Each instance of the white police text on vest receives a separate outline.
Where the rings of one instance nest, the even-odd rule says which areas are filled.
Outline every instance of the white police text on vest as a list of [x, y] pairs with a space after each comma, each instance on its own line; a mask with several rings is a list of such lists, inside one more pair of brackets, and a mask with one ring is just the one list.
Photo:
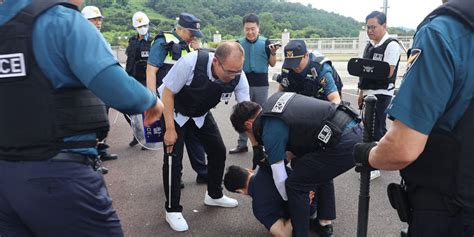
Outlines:
[[8, 54], [0, 55], [0, 78], [7, 78], [24, 76], [26, 75], [26, 71], [24, 57], [23, 53], [17, 53], [13, 54]]

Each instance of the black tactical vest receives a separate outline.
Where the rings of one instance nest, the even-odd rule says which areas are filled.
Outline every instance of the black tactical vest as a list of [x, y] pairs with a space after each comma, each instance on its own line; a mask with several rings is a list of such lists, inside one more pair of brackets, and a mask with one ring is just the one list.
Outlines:
[[309, 66], [310, 70], [307, 75], [302, 75], [293, 71], [294, 70], [288, 70], [288, 75], [286, 76], [282, 74], [282, 77], [287, 78], [289, 84], [285, 88], [285, 92], [292, 92], [324, 100], [327, 100], [327, 97], [321, 92], [322, 86], [320, 82], [316, 79], [317, 75], [321, 73], [322, 69], [322, 65], [325, 63], [329, 63], [332, 68], [333, 72], [333, 78], [337, 88], [341, 97], [342, 88], [343, 84], [337, 72], [333, 66], [332, 67], [332, 62], [322, 55], [317, 56], [310, 54]]
[[139, 40], [139, 35], [135, 35], [129, 39], [129, 45], [127, 49], [127, 53], [126, 70], [128, 74], [136, 79], [144, 85], [146, 85], [146, 70], [149, 53], [152, 41], [151, 35], [149, 35], [148, 39]]
[[[445, 131], [439, 128], [434, 128], [430, 134], [424, 150], [417, 160], [401, 171], [401, 175], [408, 184], [418, 185], [438, 191], [447, 196], [457, 204], [474, 212], [474, 148], [473, 144], [474, 138], [474, 99], [471, 99], [471, 104], [456, 125], [453, 131]], [[457, 17], [462, 22], [471, 27], [474, 36], [474, 6], [470, 0], [450, 0], [449, 2], [441, 6], [432, 12], [426, 19], [432, 18], [438, 15], [451, 15]]]
[[[53, 89], [51, 82], [44, 76], [37, 64], [33, 53], [32, 42], [33, 27], [36, 17], [48, 9], [60, 3], [62, 1], [50, 0], [34, 1], [8, 22], [0, 27], [0, 53], [2, 72], [0, 79], [0, 160], [45, 160], [57, 154], [61, 149], [91, 147], [95, 147], [98, 141], [63, 142], [63, 138], [76, 135], [108, 131], [109, 126], [104, 103], [86, 88], [66, 88], [57, 90]], [[72, 5], [62, 3], [67, 7], [78, 9]]]
[[[381, 78], [376, 80], [365, 78], [360, 78], [359, 85], [359, 89], [373, 89], [371, 90], [380, 89], [387, 89], [390, 83], [395, 83], [397, 75], [398, 67], [400, 59], [399, 59], [395, 67], [393, 75], [389, 78], [385, 80]], [[376, 60], [379, 61], [383, 61], [385, 51], [389, 43], [393, 41], [399, 42], [393, 38], [388, 38], [381, 46], [375, 47], [369, 42], [366, 46], [364, 51], [363, 58]]]
[[263, 106], [262, 111], [262, 122], [264, 127], [264, 117], [276, 117], [281, 119], [289, 126], [289, 139], [287, 149], [292, 152], [297, 156], [316, 151], [320, 149], [318, 138], [321, 129], [326, 121], [333, 117], [337, 109], [337, 105], [329, 102], [289, 92], [277, 92], [271, 96]]
[[188, 86], [185, 85], [180, 92], [175, 95], [175, 111], [176, 111], [186, 116], [193, 117], [198, 117], [202, 116], [219, 103], [223, 97], [228, 98], [239, 82], [241, 75], [237, 75], [234, 80], [228, 83], [224, 83], [220, 80], [211, 81], [207, 74], [207, 68], [209, 57], [209, 52], [206, 50], [198, 50], [198, 56], [194, 71], [194, 76], [190, 85]]

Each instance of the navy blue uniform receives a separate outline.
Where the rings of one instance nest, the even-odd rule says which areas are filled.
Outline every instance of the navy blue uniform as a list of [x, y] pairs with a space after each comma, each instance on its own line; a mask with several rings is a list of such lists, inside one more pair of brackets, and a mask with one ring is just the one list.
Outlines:
[[[72, 162], [58, 162], [53, 160], [31, 161], [13, 161], [0, 160], [0, 236], [123, 236], [121, 225], [109, 195], [102, 175], [96, 172], [90, 165]], [[101, 34], [78, 11], [62, 6], [54, 6], [39, 16], [34, 23], [33, 34], [33, 52], [39, 67], [54, 89], [87, 87], [108, 105], [129, 114], [140, 113], [156, 104], [156, 97], [134, 79], [128, 76], [119, 65]], [[32, 0], [20, 0], [16, 1], [7, 1], [0, 5], [0, 26], [11, 20], [17, 13], [30, 4]], [[97, 148], [61, 149], [63, 156], [86, 156], [97, 157]], [[65, 137], [64, 141], [96, 140], [96, 133]], [[8, 111], [0, 111], [3, 115]], [[33, 116], [31, 122], [36, 122]]]
[[[336, 147], [324, 150], [312, 152], [293, 159], [292, 164], [293, 171], [291, 175], [288, 175], [285, 185], [289, 203], [289, 210], [294, 231], [297, 230], [294, 234], [298, 236], [307, 236], [309, 221], [309, 205], [297, 205], [300, 203], [309, 203], [308, 192], [316, 190], [318, 185], [325, 184], [342, 173], [353, 167], [352, 152], [354, 144], [361, 141], [361, 127], [354, 122], [350, 122], [344, 132], [340, 141]], [[270, 165], [276, 164], [286, 159], [286, 148], [288, 143], [289, 133], [289, 129], [283, 120], [276, 118], [269, 118], [265, 117], [262, 122], [263, 129], [262, 136], [263, 143], [267, 152]], [[328, 210], [331, 206], [326, 206]]]

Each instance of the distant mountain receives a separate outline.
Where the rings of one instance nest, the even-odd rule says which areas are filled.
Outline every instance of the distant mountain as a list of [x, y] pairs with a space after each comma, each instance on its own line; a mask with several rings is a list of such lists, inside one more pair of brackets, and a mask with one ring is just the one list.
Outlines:
[[[345, 37], [356, 37], [364, 24], [349, 17], [312, 8], [311, 5], [305, 6], [299, 3], [292, 3], [281, 0], [164, 0], [86, 0], [86, 5], [95, 5], [102, 9], [105, 19], [102, 31], [112, 45], [118, 40], [123, 42], [125, 36], [134, 34], [130, 19], [135, 11], [144, 11], [150, 18], [154, 32], [161, 30], [172, 30], [176, 18], [182, 12], [189, 12], [201, 19], [201, 27], [205, 36], [203, 41], [211, 41], [214, 33], [218, 30], [222, 35], [223, 39], [234, 39], [242, 36], [242, 18], [245, 14], [252, 13], [258, 14], [260, 18], [260, 33], [269, 38], [279, 38], [284, 29], [288, 30], [293, 38]], [[413, 34], [413, 32], [402, 28], [389, 28], [390, 33], [401, 35]]]

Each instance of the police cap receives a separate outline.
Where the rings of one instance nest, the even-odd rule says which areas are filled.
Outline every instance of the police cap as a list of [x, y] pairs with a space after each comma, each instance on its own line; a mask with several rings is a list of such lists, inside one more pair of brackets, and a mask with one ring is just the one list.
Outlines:
[[181, 13], [179, 17], [178, 24], [180, 26], [186, 29], [191, 31], [192, 35], [199, 38], [203, 36], [202, 32], [200, 30], [200, 21], [198, 18], [191, 14], [187, 13]]
[[292, 69], [298, 66], [303, 58], [307, 52], [306, 43], [302, 40], [291, 40], [284, 48], [284, 53], [285, 59], [282, 67]]

